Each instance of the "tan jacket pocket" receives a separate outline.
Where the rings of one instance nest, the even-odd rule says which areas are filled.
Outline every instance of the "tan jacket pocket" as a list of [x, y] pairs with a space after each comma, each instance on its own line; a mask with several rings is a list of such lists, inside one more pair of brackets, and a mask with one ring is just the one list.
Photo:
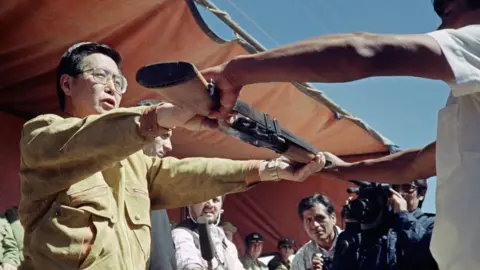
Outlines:
[[141, 248], [144, 254], [145, 260], [148, 260], [150, 254], [151, 238], [151, 231], [150, 208], [150, 200], [148, 194], [148, 192], [140, 188], [127, 188], [126, 196], [125, 201], [126, 202], [127, 214], [129, 221], [129, 225], [134, 232], [138, 242], [138, 244]]
[[[54, 262], [58, 264], [57, 267], [64, 265], [66, 270], [70, 268], [79, 269], [80, 266], [85, 267], [92, 263], [96, 258], [100, 259], [98, 255], [107, 256], [115, 251], [116, 247], [109, 243], [114, 237], [114, 232], [109, 218], [95, 215], [87, 210], [59, 204], [54, 204], [45, 217], [32, 232], [31, 241], [30, 252], [33, 258], [47, 257], [49, 262]], [[46, 269], [55, 269], [54, 266], [45, 265]], [[40, 263], [34, 261], [35, 265]]]
[[110, 189], [108, 185], [104, 184], [100, 184], [96, 185], [86, 186], [81, 189], [77, 189], [73, 192], [69, 191], [67, 194], [69, 201], [69, 205], [76, 208], [80, 208], [97, 216], [103, 217], [109, 219], [112, 223], [116, 223], [117, 219], [112, 210], [111, 202], [114, 198], [111, 198]]
[[[41, 223], [32, 231], [31, 242], [30, 250], [35, 264], [39, 264], [34, 258], [48, 257], [50, 262], [57, 262], [70, 268], [78, 268], [79, 260], [81, 256], [80, 251], [82, 248], [82, 242], [89, 242], [95, 237], [90, 227], [91, 213], [78, 209], [63, 205], [53, 205]], [[55, 267], [50, 268], [55, 269]]]

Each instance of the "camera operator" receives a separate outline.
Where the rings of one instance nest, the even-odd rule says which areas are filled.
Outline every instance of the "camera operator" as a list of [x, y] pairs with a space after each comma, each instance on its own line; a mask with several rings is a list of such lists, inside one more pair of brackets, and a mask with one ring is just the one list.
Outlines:
[[339, 237], [333, 264], [333, 270], [358, 270], [393, 269], [400, 270], [404, 269], [413, 270], [420, 269], [424, 270], [439, 269], [430, 252], [429, 247], [433, 229], [435, 215], [422, 212], [420, 208], [424, 200], [427, 189], [427, 181], [421, 178], [409, 184], [393, 185], [391, 189], [387, 187], [377, 188], [366, 195], [359, 195], [365, 206], [363, 212], [352, 206], [352, 201], [348, 202], [346, 208], [351, 212], [347, 213], [350, 218], [356, 216], [360, 217], [355, 219], [349, 219], [344, 232]]

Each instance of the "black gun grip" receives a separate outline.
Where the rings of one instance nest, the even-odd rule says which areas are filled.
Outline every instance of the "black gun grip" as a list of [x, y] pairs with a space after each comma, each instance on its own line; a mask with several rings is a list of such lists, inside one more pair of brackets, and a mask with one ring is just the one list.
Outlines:
[[207, 90], [209, 95], [212, 100], [213, 104], [213, 106], [212, 110], [216, 110], [217, 111], [219, 110], [221, 106], [220, 99], [220, 90], [217, 88], [213, 79], [209, 79], [211, 80], [208, 82]]

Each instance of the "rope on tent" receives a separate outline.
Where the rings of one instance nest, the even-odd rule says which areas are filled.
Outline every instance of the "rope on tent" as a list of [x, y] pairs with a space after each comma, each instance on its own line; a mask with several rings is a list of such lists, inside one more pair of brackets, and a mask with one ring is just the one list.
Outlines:
[[308, 8], [303, 2], [302, 0], [298, 0], [296, 1], [303, 11], [307, 16], [308, 17], [315, 23], [319, 25], [326, 33], [330, 33], [330, 31], [318, 20], [316, 16], [312, 15], [312, 14]]
[[271, 36], [253, 19], [245, 12], [239, 7], [236, 5], [230, 0], [225, 0], [228, 2], [239, 12], [254, 25], [271, 41], [275, 44], [275, 45], [280, 46], [279, 42], [278, 42]]
[[[337, 115], [339, 114], [345, 117], [360, 127], [368, 132], [368, 133], [388, 147], [390, 152], [395, 151], [398, 147], [388, 139], [372, 128], [362, 120], [346, 111], [329, 98], [321, 91], [312, 86], [311, 84], [302, 82], [293, 82], [294, 85], [302, 92], [308, 96], [316, 100], [324, 105]], [[254, 52], [262, 52], [267, 50], [264, 46], [238, 25], [230, 16], [227, 12], [221, 10], [208, 0], [186, 0], [189, 1], [193, 1], [210, 11], [215, 15], [235, 32], [237, 36], [238, 36], [248, 44], [256, 51]]]

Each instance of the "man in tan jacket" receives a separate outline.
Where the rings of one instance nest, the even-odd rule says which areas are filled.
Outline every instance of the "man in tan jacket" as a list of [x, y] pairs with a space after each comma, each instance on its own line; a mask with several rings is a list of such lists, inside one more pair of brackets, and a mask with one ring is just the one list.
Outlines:
[[20, 144], [21, 156], [20, 174], [22, 195], [19, 208], [21, 222], [25, 229], [24, 263], [22, 269], [111, 269], [120, 270], [145, 269], [150, 253], [150, 209], [173, 208], [197, 203], [224, 194], [244, 191], [258, 182], [282, 179], [302, 181], [313, 172], [320, 170], [325, 162], [322, 154], [301, 168], [293, 168], [285, 158], [275, 161], [263, 161], [257, 160], [241, 161], [213, 158], [188, 158], [184, 159], [149, 157], [143, 154], [142, 147], [159, 136], [169, 136], [174, 127], [198, 130], [215, 127], [215, 122], [168, 103], [151, 106], [128, 108], [118, 108], [122, 97], [127, 88], [127, 81], [120, 71], [121, 57], [117, 52], [107, 46], [94, 43], [81, 43], [70, 48], [62, 57], [57, 72], [57, 89], [64, 116], [50, 114], [36, 117], [24, 125]]

